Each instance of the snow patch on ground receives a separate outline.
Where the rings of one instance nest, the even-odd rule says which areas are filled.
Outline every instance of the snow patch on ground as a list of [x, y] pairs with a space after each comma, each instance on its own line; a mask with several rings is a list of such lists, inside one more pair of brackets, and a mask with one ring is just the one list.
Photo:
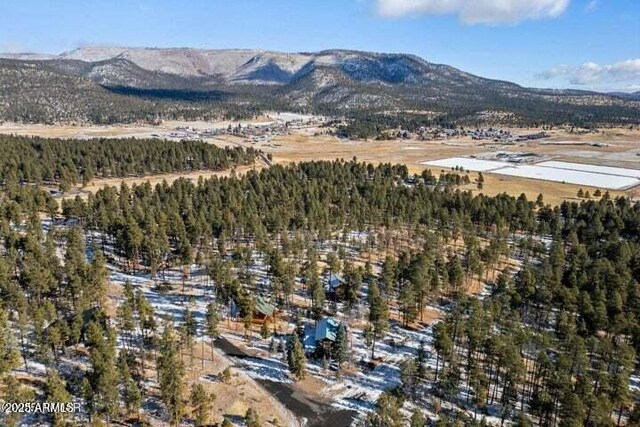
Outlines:
[[640, 170], [553, 161], [544, 162], [534, 165], [525, 165], [469, 158], [454, 157], [445, 159], [424, 161], [419, 164], [438, 166], [445, 168], [460, 168], [480, 172], [488, 172], [502, 175], [558, 182], [619, 190], [629, 188], [640, 184]]

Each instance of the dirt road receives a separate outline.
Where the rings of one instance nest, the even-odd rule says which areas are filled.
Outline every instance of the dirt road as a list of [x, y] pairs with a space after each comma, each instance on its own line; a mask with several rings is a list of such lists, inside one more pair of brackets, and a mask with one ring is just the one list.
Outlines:
[[[318, 400], [297, 388], [295, 384], [259, 379], [256, 381], [299, 419], [302, 425], [309, 427], [340, 426], [350, 426], [357, 414], [355, 411], [341, 410], [335, 408], [330, 403]], [[242, 359], [255, 357], [249, 354], [223, 337], [215, 341], [215, 346], [226, 355], [233, 358]]]

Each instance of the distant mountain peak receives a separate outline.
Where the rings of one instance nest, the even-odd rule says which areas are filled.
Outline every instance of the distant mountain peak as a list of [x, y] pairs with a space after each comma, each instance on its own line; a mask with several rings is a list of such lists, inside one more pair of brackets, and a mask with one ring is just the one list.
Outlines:
[[[476, 120], [478, 111], [508, 112], [513, 120], [592, 121], [596, 118], [611, 121], [640, 122], [640, 103], [637, 95], [604, 94], [586, 91], [530, 89], [509, 82], [489, 79], [473, 75], [447, 65], [431, 63], [415, 55], [399, 53], [386, 53], [333, 49], [316, 52], [276, 52], [257, 49], [218, 49], [119, 47], [115, 46], [91, 46], [76, 49], [57, 56], [39, 56], [28, 54], [3, 55], [11, 60], [80, 79], [76, 84], [98, 84], [100, 91], [107, 89], [116, 94], [132, 94], [148, 100], [175, 101], [220, 101], [253, 106], [265, 105], [310, 110], [351, 112], [355, 110], [380, 111], [440, 111], [449, 117]], [[40, 88], [28, 89], [29, 81], [19, 84], [12, 80], [15, 87], [22, 87], [34, 96]], [[14, 80], [16, 74], [7, 73]]]
[[57, 58], [78, 60], [89, 62], [99, 62], [119, 58], [126, 58], [143, 69], [186, 77], [197, 77], [216, 76], [232, 84], [238, 83], [261, 84], [286, 84], [294, 80], [297, 74], [306, 70], [310, 66], [336, 66], [354, 79], [372, 82], [381, 77], [380, 83], [392, 83], [407, 82], [420, 77], [412, 75], [412, 71], [418, 71], [419, 66], [427, 66], [429, 63], [414, 55], [394, 53], [376, 53], [351, 50], [331, 49], [318, 52], [283, 53], [256, 49], [225, 49], [215, 50], [184, 48], [134, 48], [102, 46], [80, 48], [62, 54]]

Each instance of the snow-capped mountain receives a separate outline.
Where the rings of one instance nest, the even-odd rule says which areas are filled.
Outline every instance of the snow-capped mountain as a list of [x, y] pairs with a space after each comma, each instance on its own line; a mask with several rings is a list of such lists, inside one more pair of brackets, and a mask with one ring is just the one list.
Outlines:
[[58, 55], [57, 60], [76, 60], [93, 63], [101, 63], [117, 61], [122, 65], [126, 60], [147, 71], [178, 76], [183, 78], [214, 79], [230, 84], [272, 84], [283, 85], [291, 83], [314, 69], [336, 69], [353, 80], [366, 83], [397, 84], [413, 84], [420, 85], [426, 81], [442, 83], [451, 83], [462, 86], [484, 80], [447, 66], [432, 64], [414, 55], [377, 53], [341, 50], [332, 50], [313, 53], [284, 53], [255, 50], [228, 49], [224, 50], [207, 50], [184, 48], [157, 49], [152, 48], [85, 47]]
[[[21, 93], [37, 96], [37, 91], [47, 91], [46, 86], [31, 87], [28, 77], [16, 83], [19, 73], [15, 70], [41, 70], [40, 76], [46, 76], [54, 81], [70, 82], [67, 77], [77, 78], [77, 85], [95, 84], [97, 92], [108, 91], [115, 96], [127, 95], [157, 102], [189, 102], [187, 109], [196, 108], [194, 102], [217, 102], [261, 108], [291, 108], [345, 113], [361, 110], [393, 111], [404, 110], [434, 112], [452, 117], [478, 117], [488, 111], [496, 111], [529, 123], [541, 120], [566, 121], [640, 121], [640, 102], [635, 97], [570, 90], [548, 90], [525, 88], [513, 83], [479, 77], [446, 65], [431, 63], [415, 55], [341, 50], [289, 53], [244, 49], [211, 50], [184, 48], [83, 47], [57, 56], [43, 56], [35, 54], [0, 54], [0, 78], [4, 75], [8, 86], [23, 88]], [[16, 93], [0, 94], [14, 105], [19, 106], [21, 101]], [[64, 108], [51, 94], [48, 98], [59, 110]]]

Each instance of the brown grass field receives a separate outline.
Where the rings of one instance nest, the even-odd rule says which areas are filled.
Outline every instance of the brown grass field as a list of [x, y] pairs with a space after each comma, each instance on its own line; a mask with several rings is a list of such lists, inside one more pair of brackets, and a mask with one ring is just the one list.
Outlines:
[[[547, 139], [514, 144], [495, 143], [491, 141], [473, 141], [470, 137], [431, 141], [407, 140], [377, 141], [343, 140], [327, 135], [314, 136], [314, 132], [321, 129], [310, 127], [295, 130], [293, 134], [273, 137], [266, 143], [252, 143], [240, 137], [224, 136], [208, 139], [207, 142], [221, 146], [250, 146], [271, 154], [275, 163], [286, 163], [313, 160], [356, 159], [374, 163], [405, 163], [411, 173], [418, 173], [430, 168], [435, 175], [440, 174], [440, 169], [421, 164], [419, 162], [458, 156], [480, 155], [498, 151], [535, 153], [549, 159], [582, 163], [640, 169], [640, 130], [634, 130], [617, 128], [600, 130], [596, 133], [571, 133], [563, 128], [546, 132], [552, 136]], [[210, 123], [168, 121], [158, 126], [140, 125], [102, 126], [42, 125], [0, 124], [0, 133], [52, 137], [85, 138], [108, 137], [149, 137], [154, 134], [166, 134], [178, 127], [198, 128], [225, 127], [235, 123], [225, 122]], [[596, 188], [531, 179], [495, 175], [484, 173], [485, 180], [482, 193], [492, 195], [504, 192], [516, 196], [523, 193], [530, 199], [542, 193], [546, 203], [557, 204], [565, 200], [579, 200], [575, 195], [580, 188], [594, 192]], [[227, 172], [198, 172], [186, 174], [170, 174], [157, 176], [96, 180], [84, 188], [75, 187], [66, 197], [86, 197], [88, 193], [109, 185], [119, 185], [123, 181], [129, 184], [148, 181], [154, 184], [164, 181], [171, 182], [179, 177], [197, 180], [199, 176], [228, 175]], [[636, 187], [623, 192], [609, 191], [613, 195], [625, 194], [634, 198], [640, 197], [640, 188]], [[517, 134], [540, 131], [538, 129], [512, 129]], [[475, 193], [480, 193], [474, 182], [464, 188]], [[252, 123], [269, 121], [268, 117], [263, 117]], [[469, 172], [472, 182], [477, 176], [476, 172]], [[603, 144], [599, 146], [589, 145], [596, 142]], [[245, 172], [247, 168], [239, 169], [238, 173]]]
[[[406, 164], [411, 173], [420, 173], [426, 169], [431, 169], [434, 174], [439, 174], [442, 168], [419, 164], [423, 161], [459, 156], [467, 156], [494, 151], [531, 152], [556, 160], [640, 169], [640, 131], [628, 131], [612, 130], [597, 134], [590, 134], [578, 136], [558, 131], [552, 133], [552, 137], [541, 142], [530, 142], [514, 145], [495, 144], [484, 141], [473, 141], [469, 138], [444, 141], [343, 141], [330, 136], [289, 135], [276, 138], [267, 144], [256, 146], [271, 155], [276, 163], [298, 162], [308, 160], [327, 160], [342, 159], [349, 160], [355, 157], [360, 161], [376, 163], [397, 163]], [[530, 199], [535, 199], [541, 192], [546, 203], [558, 204], [565, 200], [579, 200], [576, 195], [580, 188], [594, 192], [597, 187], [591, 187], [484, 173], [485, 181], [482, 191], [477, 190], [475, 183], [464, 188], [473, 192], [493, 195], [505, 192], [518, 197], [522, 192]], [[640, 196], [640, 189], [637, 187], [624, 192], [610, 191], [611, 196], [625, 194], [634, 197]], [[246, 146], [256, 145], [244, 142], [241, 138], [224, 137], [230, 143]], [[591, 142], [601, 142], [609, 145], [605, 147], [595, 147], [583, 144]], [[472, 182], [477, 177], [477, 173], [469, 172]], [[572, 141], [576, 144], [566, 144], [565, 141]]]

